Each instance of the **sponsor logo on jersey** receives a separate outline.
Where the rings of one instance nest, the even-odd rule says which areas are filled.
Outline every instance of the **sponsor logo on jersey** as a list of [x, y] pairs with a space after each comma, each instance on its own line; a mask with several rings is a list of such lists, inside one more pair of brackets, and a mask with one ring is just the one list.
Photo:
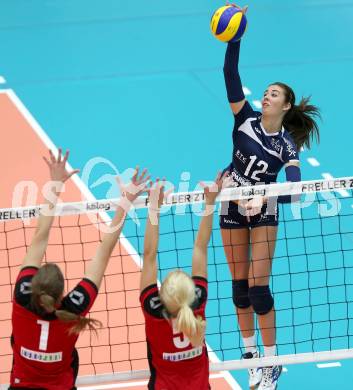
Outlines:
[[149, 302], [150, 304], [151, 309], [154, 310], [155, 310], [161, 307], [162, 305], [161, 300], [160, 302], [160, 297], [158, 296], [154, 297], [152, 297]]
[[274, 149], [275, 150], [279, 153], [280, 153], [281, 149], [280, 140], [275, 138], [272, 138], [271, 141], [271, 145]]
[[21, 294], [30, 294], [31, 292], [31, 284], [33, 283], [29, 282], [23, 281], [25, 282], [22, 282], [20, 286], [20, 290]]
[[247, 160], [247, 158], [241, 153], [239, 149], [235, 152], [235, 157], [239, 160], [244, 164], [246, 164]]
[[195, 289], [195, 294], [198, 299], [201, 299], [202, 295], [202, 291], [200, 287], [196, 286]]
[[238, 172], [233, 170], [231, 174], [232, 175], [232, 179], [238, 183], [242, 186], [250, 186], [251, 184], [252, 183], [242, 177]]
[[75, 290], [73, 290], [69, 295], [69, 297], [73, 304], [77, 305], [78, 306], [82, 305], [82, 302], [83, 304], [85, 298], [84, 294], [79, 291]]
[[257, 122], [256, 121], [252, 121], [254, 122], [251, 122], [253, 128], [255, 132], [258, 132], [256, 133], [261, 134], [261, 131], [258, 126], [255, 125], [257, 124], [253, 124]]
[[202, 346], [198, 346], [200, 347], [193, 348], [189, 350], [181, 352], [173, 353], [163, 353], [163, 360], [170, 361], [179, 361], [191, 359], [202, 354], [203, 348]]
[[22, 357], [28, 360], [41, 361], [39, 362], [48, 363], [52, 363], [62, 361], [62, 352], [47, 353], [35, 351], [30, 350], [24, 347], [21, 347], [21, 349], [20, 353]]
[[287, 151], [289, 155], [289, 157], [297, 156], [296, 155], [296, 151], [291, 143], [285, 138], [283, 138], [284, 142], [285, 142]]

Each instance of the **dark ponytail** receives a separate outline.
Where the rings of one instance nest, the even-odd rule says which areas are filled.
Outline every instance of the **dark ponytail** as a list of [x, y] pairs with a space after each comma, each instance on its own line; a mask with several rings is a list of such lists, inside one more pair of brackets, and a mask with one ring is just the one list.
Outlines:
[[299, 151], [302, 146], [306, 146], [310, 150], [312, 140], [315, 139], [317, 143], [320, 141], [319, 128], [315, 118], [321, 119], [320, 111], [319, 108], [313, 105], [309, 104], [310, 97], [305, 98], [303, 97], [298, 105], [295, 105], [295, 95], [293, 90], [286, 84], [280, 82], [276, 82], [270, 85], [277, 85], [283, 89], [286, 99], [286, 103], [290, 103], [291, 107], [284, 117], [283, 122], [283, 126], [290, 134], [296, 144]]
[[97, 320], [81, 316], [65, 310], [56, 310], [56, 306], [60, 302], [64, 289], [64, 278], [60, 269], [56, 264], [49, 263], [42, 266], [32, 280], [32, 285], [31, 304], [32, 308], [38, 315], [43, 317], [49, 313], [55, 314], [58, 319], [64, 322], [72, 322], [72, 326], [69, 331], [69, 334], [79, 334], [83, 329], [87, 327], [91, 330], [96, 331], [97, 327], [102, 326], [101, 322]]
[[73, 322], [73, 326], [69, 329], [69, 334], [78, 334], [87, 327], [92, 331], [97, 332], [97, 328], [102, 327], [102, 323], [98, 320], [77, 315], [71, 312], [63, 310], [55, 310], [55, 314], [58, 319], [64, 322]]

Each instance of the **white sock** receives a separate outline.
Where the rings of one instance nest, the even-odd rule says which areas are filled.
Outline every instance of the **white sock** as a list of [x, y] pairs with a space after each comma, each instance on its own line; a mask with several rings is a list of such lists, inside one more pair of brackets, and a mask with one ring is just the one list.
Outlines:
[[274, 346], [264, 346], [264, 355], [265, 357], [270, 356], [275, 356], [276, 354], [276, 345], [272, 345]]
[[246, 352], [250, 352], [252, 353], [256, 351], [256, 346], [255, 333], [254, 335], [247, 338], [243, 338], [243, 342], [245, 349]]

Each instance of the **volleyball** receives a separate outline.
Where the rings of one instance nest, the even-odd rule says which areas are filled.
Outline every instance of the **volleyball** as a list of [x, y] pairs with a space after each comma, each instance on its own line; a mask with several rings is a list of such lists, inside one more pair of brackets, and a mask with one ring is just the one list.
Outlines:
[[216, 10], [213, 15], [211, 19], [210, 27], [213, 34], [217, 39], [223, 42], [233, 42], [237, 41], [241, 39], [246, 29], [247, 25], [247, 20], [241, 9], [230, 5], [226, 5]]

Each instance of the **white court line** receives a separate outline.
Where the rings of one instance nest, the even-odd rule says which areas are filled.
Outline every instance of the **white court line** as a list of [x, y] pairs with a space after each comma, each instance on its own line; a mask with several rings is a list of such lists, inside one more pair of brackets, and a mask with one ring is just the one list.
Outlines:
[[253, 100], [252, 102], [255, 107], [259, 109], [263, 108], [262, 107], [261, 101], [257, 100]]
[[[43, 129], [28, 110], [17, 96], [13, 90], [9, 89], [1, 90], [0, 93], [6, 93], [21, 113], [26, 120], [30, 125], [37, 135], [47, 148], [52, 150], [56, 154], [58, 153], [58, 149]], [[77, 174], [72, 176], [73, 181], [87, 200], [92, 201], [96, 201], [96, 198], [89, 189], [86, 185]], [[129, 254], [133, 259], [140, 268], [142, 261], [135, 249], [130, 243], [124, 236], [121, 232], [120, 239], [121, 243], [127, 250]], [[105, 222], [107, 222], [111, 220], [110, 216], [105, 212], [100, 212], [100, 215]], [[72, 171], [72, 166], [68, 163], [68, 169]]]
[[4, 77], [0, 75], [0, 84], [5, 84], [6, 82], [5, 78]]
[[243, 86], [243, 91], [245, 95], [250, 95], [251, 94], [251, 90], [245, 86]]
[[[18, 109], [44, 144], [56, 154], [58, 151], [56, 146], [32, 115], [15, 93], [12, 89], [0, 90], [0, 93], [7, 94]], [[125, 247], [129, 254], [140, 268], [142, 264], [141, 258], [135, 249], [121, 232], [120, 238], [121, 244]], [[96, 201], [97, 199], [77, 174], [72, 176], [72, 179], [82, 193], [89, 201]], [[221, 371], [220, 373], [233, 390], [242, 390], [241, 388], [229, 371]], [[220, 361], [216, 354], [208, 344], [207, 345], [209, 356], [211, 362], [219, 363]], [[100, 212], [102, 219], [106, 222], [112, 220], [106, 212]], [[68, 164], [69, 171], [72, 167]]]
[[316, 158], [310, 157], [308, 158], [307, 159], [308, 163], [313, 166], [316, 167], [320, 166], [320, 165], [319, 161]]
[[[344, 197], [349, 197], [350, 195], [348, 191], [344, 190], [340, 189], [342, 190], [335, 190], [335, 192], [337, 192]], [[330, 180], [335, 178], [329, 173], [322, 173], [322, 178]]]
[[328, 368], [337, 367], [341, 367], [341, 363], [339, 362], [333, 362], [331, 363], [321, 363], [317, 364], [317, 368]]

